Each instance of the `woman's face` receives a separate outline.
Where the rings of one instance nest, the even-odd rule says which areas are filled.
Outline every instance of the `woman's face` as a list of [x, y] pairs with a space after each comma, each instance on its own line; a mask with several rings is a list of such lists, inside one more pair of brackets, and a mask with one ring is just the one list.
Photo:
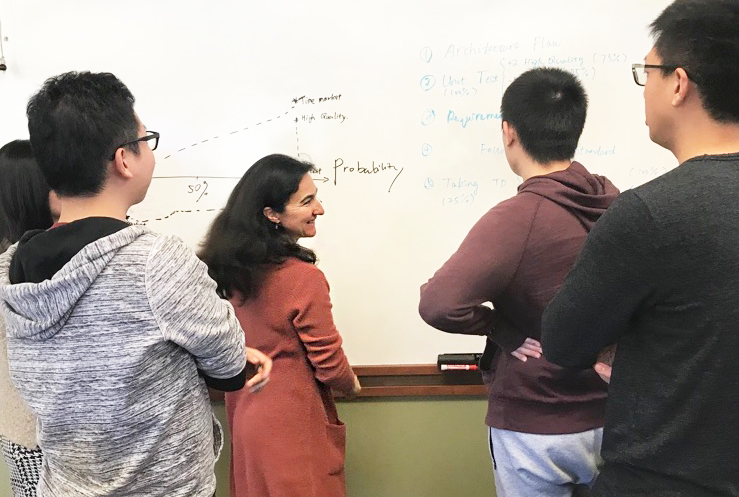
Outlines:
[[324, 214], [324, 209], [317, 197], [317, 188], [310, 174], [306, 173], [303, 177], [298, 187], [297, 191], [292, 194], [285, 206], [284, 210], [280, 213], [265, 209], [265, 215], [273, 222], [278, 222], [293, 240], [305, 237], [312, 237], [316, 235], [316, 229], [315, 222], [317, 217]]

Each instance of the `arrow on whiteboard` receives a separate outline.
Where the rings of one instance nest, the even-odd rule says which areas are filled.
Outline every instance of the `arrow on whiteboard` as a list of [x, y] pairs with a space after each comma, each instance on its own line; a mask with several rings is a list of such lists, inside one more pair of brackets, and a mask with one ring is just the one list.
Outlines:
[[329, 181], [329, 178], [327, 177], [323, 177], [319, 178], [313, 177], [312, 179], [315, 181], [319, 181], [324, 183]]

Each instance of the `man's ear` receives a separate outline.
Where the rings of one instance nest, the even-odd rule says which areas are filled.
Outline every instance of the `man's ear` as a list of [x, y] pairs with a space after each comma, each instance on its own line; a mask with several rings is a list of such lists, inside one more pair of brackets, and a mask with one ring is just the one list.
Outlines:
[[674, 80], [673, 92], [672, 105], [676, 107], [684, 103], [689, 94], [693, 90], [690, 84], [690, 80], [686, 72], [683, 68], [679, 67], [673, 72], [673, 82]]
[[121, 147], [116, 150], [112, 162], [112, 171], [118, 175], [125, 179], [131, 179], [133, 175], [128, 162], [133, 157], [133, 152], [123, 147]]
[[516, 130], [506, 121], [502, 121], [502, 132], [504, 144], [509, 148], [514, 142], [518, 140]]
[[270, 207], [264, 207], [263, 212], [263, 213], [268, 220], [274, 223], [279, 224], [280, 220], [279, 214]]

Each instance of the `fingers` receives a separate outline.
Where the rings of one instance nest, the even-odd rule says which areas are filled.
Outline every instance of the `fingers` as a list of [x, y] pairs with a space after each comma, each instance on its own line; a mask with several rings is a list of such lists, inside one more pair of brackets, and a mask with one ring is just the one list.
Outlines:
[[259, 350], [247, 347], [246, 350], [246, 358], [248, 362], [257, 366], [257, 373], [247, 381], [246, 386], [250, 388], [250, 392], [256, 392], [263, 388], [269, 380], [269, 376], [272, 368], [272, 360], [266, 355]]
[[612, 370], [611, 366], [605, 363], [598, 362], [592, 367], [605, 383], [610, 383], [611, 374]]
[[527, 361], [528, 357], [539, 359], [542, 355], [543, 351], [540, 342], [530, 337], [525, 339], [524, 343], [517, 349], [510, 354], [523, 362]]
[[253, 364], [258, 365], [258, 371], [265, 377], [269, 377], [272, 367], [272, 360], [266, 355], [259, 350], [247, 347], [246, 350], [246, 355], [247, 361]]
[[259, 372], [251, 378], [246, 384], [246, 385], [251, 393], [257, 392], [263, 388], [269, 381], [269, 377], [262, 376], [261, 372]]
[[527, 356], [523, 354], [518, 351], [520, 349], [516, 349], [518, 350], [511, 352], [511, 355], [523, 362], [526, 362], [527, 360]]
[[351, 391], [342, 392], [344, 400], [352, 400], [359, 396], [362, 389], [361, 385], [357, 376], [354, 374], [354, 383]]

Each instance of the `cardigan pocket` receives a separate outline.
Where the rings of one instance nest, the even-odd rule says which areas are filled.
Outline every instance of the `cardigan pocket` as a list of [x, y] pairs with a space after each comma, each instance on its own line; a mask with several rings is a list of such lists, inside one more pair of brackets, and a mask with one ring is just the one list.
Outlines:
[[327, 444], [327, 451], [324, 459], [327, 465], [328, 475], [341, 475], [344, 471], [344, 465], [346, 441], [346, 426], [340, 420], [337, 424], [325, 423]]

